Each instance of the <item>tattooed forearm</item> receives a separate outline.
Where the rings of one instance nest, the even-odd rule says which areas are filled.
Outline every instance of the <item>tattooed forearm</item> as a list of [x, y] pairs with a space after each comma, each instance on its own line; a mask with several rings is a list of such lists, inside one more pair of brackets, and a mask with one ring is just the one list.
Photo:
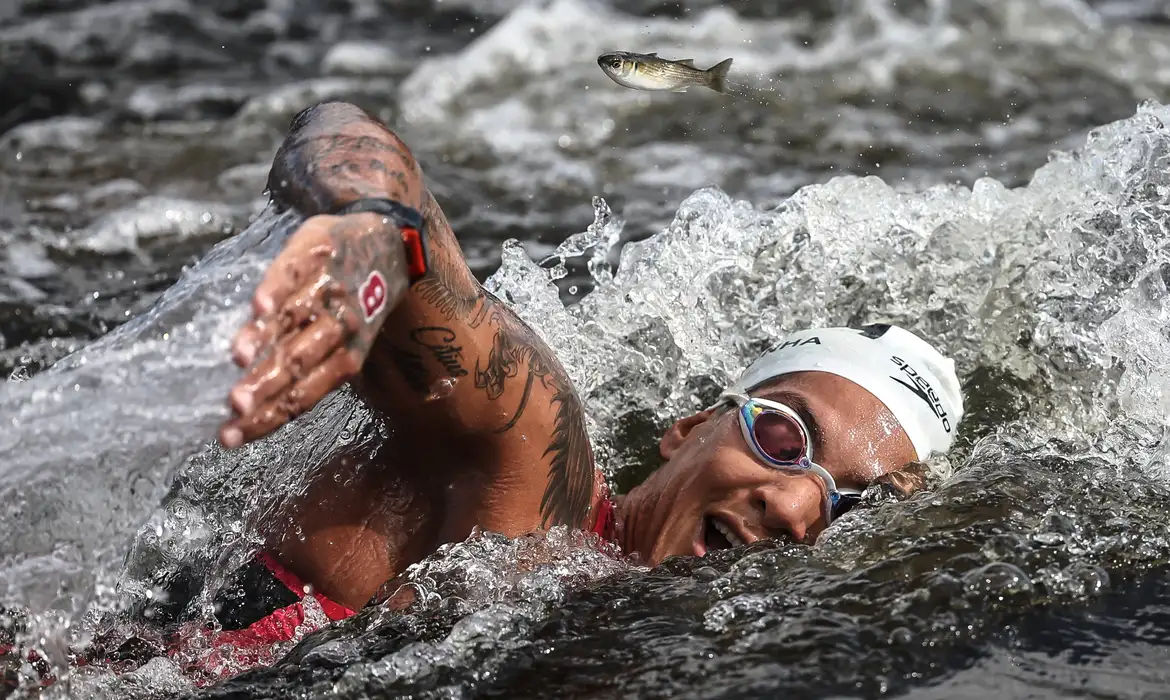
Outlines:
[[[485, 437], [521, 430], [532, 440], [543, 430], [549, 431], [544, 452], [525, 449], [525, 455], [542, 455], [548, 467], [547, 486], [539, 504], [543, 524], [580, 526], [587, 515], [593, 488], [593, 463], [581, 405], [568, 377], [541, 339], [502, 303], [483, 290], [464, 263], [458, 243], [433, 198], [426, 191], [418, 165], [408, 148], [386, 127], [357, 107], [334, 103], [310, 108], [295, 118], [289, 136], [278, 152], [268, 181], [274, 202], [309, 216], [328, 212], [364, 196], [392, 198], [423, 212], [429, 249], [427, 274], [408, 289], [386, 289], [388, 282], [401, 280], [391, 266], [404, 264], [401, 237], [388, 226], [376, 234], [357, 230], [359, 219], [347, 215], [330, 237], [332, 248], [328, 269], [330, 277], [352, 293], [356, 289], [357, 308], [346, 308], [334, 298], [326, 306], [342, 318], [350, 332], [345, 350], [353, 358], [374, 358], [364, 364], [360, 391], [374, 405], [404, 421], [424, 421], [440, 414], [450, 426]], [[449, 380], [450, 391], [462, 392], [459, 402], [421, 402], [440, 378]], [[382, 379], [396, 376], [397, 394]], [[404, 292], [403, 304], [392, 307]]]
[[421, 206], [423, 193], [421, 172], [412, 154], [396, 136], [366, 112], [352, 105], [333, 103], [314, 106], [305, 110], [294, 119], [288, 136], [277, 152], [269, 175], [268, 188], [274, 201], [282, 207], [291, 207], [308, 216], [328, 212], [355, 199], [367, 197], [387, 197], [417, 208]]

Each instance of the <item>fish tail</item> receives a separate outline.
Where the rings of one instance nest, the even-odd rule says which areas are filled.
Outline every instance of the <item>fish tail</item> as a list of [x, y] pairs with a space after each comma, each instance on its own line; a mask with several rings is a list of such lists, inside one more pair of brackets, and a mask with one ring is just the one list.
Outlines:
[[706, 71], [709, 76], [709, 81], [708, 85], [711, 89], [721, 93], [727, 93], [726, 78], [733, 61], [733, 58], [728, 58], [711, 67]]

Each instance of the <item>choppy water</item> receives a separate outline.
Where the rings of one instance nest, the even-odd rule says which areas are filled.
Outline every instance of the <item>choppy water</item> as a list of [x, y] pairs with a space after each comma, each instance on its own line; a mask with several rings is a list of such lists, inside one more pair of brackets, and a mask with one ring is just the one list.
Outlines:
[[[1156, 697], [1170, 681], [1170, 539], [1168, 454], [1170, 110], [1144, 100], [1170, 101], [1170, 17], [1160, 2], [1048, 0], [636, 3], [457, 1], [409, 4], [243, 0], [85, 3], [24, 0], [0, 8], [0, 46], [10, 68], [0, 85], [0, 368], [14, 376], [0, 390], [0, 598], [35, 613], [22, 637], [60, 663], [95, 633], [152, 640], [146, 603], [176, 579], [195, 583], [194, 619], [294, 493], [334, 449], [376, 449], [380, 428], [344, 393], [273, 439], [230, 458], [207, 446], [233, 376], [225, 348], [259, 272], [295, 222], [260, 212], [266, 166], [290, 116], [316, 98], [350, 98], [385, 116], [413, 145], [477, 272], [504, 295], [556, 348], [585, 398], [600, 459], [620, 488], [653, 468], [654, 438], [671, 417], [699, 406], [772, 336], [803, 324], [889, 319], [937, 339], [955, 355], [967, 384], [969, 412], [959, 449], [935, 465], [935, 488], [901, 503], [876, 498], [835, 525], [814, 548], [767, 544], [644, 570], [605, 557], [565, 531], [511, 542], [488, 535], [445, 549], [410, 573], [425, 595], [407, 615], [372, 611], [304, 638], [294, 649], [274, 648], [264, 665], [218, 685], [176, 664], [209, 657], [197, 638], [174, 661], [161, 656], [126, 674], [89, 666], [46, 694], [76, 697], [670, 696]], [[594, 56], [605, 49], [657, 50], [709, 64], [732, 55], [739, 74], [779, 91], [767, 104], [732, 102], [705, 92], [649, 96], [617, 88], [595, 68]], [[228, 675], [247, 665], [227, 656]]]

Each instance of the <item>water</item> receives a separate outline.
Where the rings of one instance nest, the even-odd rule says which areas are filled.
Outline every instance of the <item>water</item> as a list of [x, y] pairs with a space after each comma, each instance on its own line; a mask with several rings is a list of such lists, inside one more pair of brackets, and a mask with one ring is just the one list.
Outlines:
[[[655, 437], [671, 418], [700, 406], [773, 336], [807, 324], [892, 320], [940, 341], [957, 359], [967, 387], [968, 414], [957, 450], [932, 464], [933, 489], [901, 503], [878, 497], [842, 520], [813, 548], [768, 543], [646, 570], [595, 551], [567, 531], [511, 541], [486, 534], [438, 552], [407, 575], [425, 595], [406, 615], [373, 610], [314, 634], [324, 619], [311, 613], [300, 641], [245, 660], [192, 639], [176, 657], [80, 670], [45, 693], [51, 697], [688, 696], [1151, 697], [1165, 687], [1170, 571], [1167, 334], [1170, 109], [1145, 100], [1170, 102], [1170, 22], [1161, 3], [1049, 1], [621, 4], [623, 10], [579, 0], [417, 3], [392, 14], [378, 3], [245, 0], [87, 3], [23, 1], [0, 10], [0, 46], [15, 68], [1, 78], [0, 124], [0, 370], [13, 376], [0, 390], [0, 600], [33, 612], [21, 637], [63, 666], [70, 646], [159, 634], [142, 615], [175, 580], [193, 583], [190, 617], [206, 616], [214, 591], [259, 542], [259, 533], [336, 449], [376, 450], [382, 428], [345, 392], [276, 436], [230, 458], [209, 445], [234, 376], [225, 351], [259, 273], [296, 222], [262, 211], [266, 166], [290, 116], [313, 99], [352, 99], [390, 120], [415, 149], [476, 270], [550, 341], [585, 398], [601, 465], [623, 490], [655, 466]], [[708, 93], [649, 95], [618, 89], [595, 68], [594, 56], [605, 49], [654, 50], [708, 64], [733, 55], [739, 76], [777, 92], [764, 104], [732, 102]], [[182, 667], [194, 660], [234, 680]]]

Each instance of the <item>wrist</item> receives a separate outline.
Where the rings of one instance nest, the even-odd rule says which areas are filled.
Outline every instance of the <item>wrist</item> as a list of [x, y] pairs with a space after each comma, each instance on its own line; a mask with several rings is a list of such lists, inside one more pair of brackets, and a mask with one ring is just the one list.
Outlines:
[[330, 211], [329, 215], [342, 216], [358, 216], [370, 218], [370, 225], [388, 226], [401, 237], [407, 276], [411, 285], [423, 278], [429, 269], [429, 253], [426, 243], [425, 221], [420, 211], [394, 199], [374, 197], [357, 199]]

